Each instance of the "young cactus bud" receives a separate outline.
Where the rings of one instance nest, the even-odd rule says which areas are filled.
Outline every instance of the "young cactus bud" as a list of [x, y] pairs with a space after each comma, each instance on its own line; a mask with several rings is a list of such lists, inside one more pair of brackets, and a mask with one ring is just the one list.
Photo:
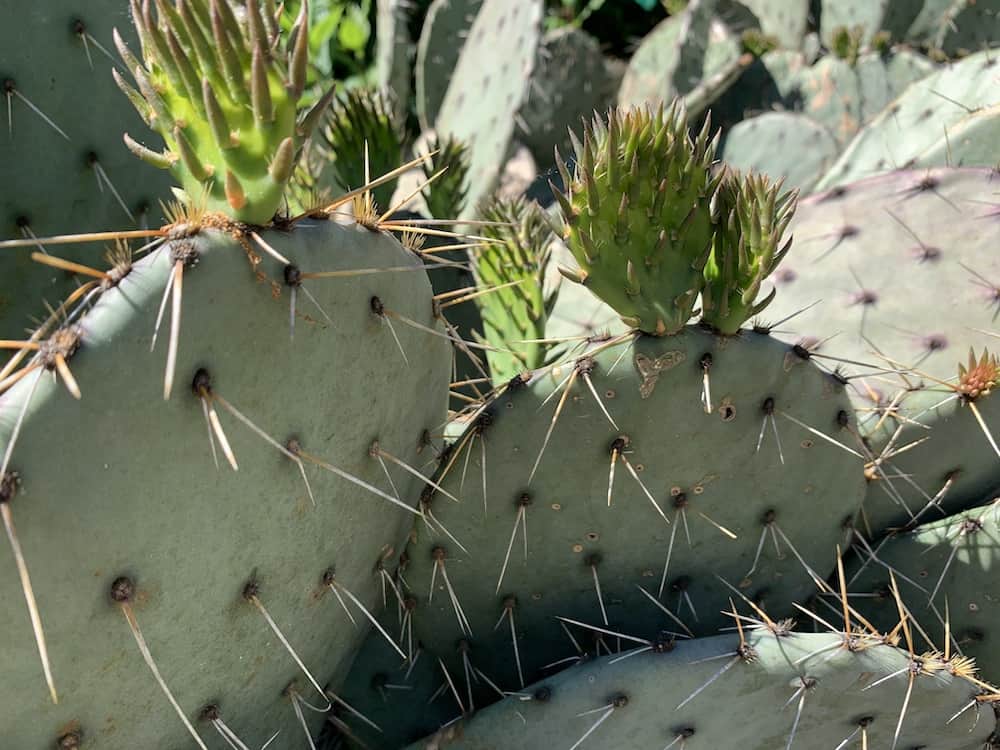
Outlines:
[[583, 143], [576, 142], [576, 161], [572, 178], [561, 160], [557, 163], [567, 182], [566, 193], [555, 192], [564, 216], [564, 239], [579, 264], [585, 285], [634, 327], [656, 336], [677, 333], [688, 321], [705, 280], [702, 272], [712, 248], [712, 198], [720, 178], [710, 174], [717, 141], [709, 138], [710, 126], [708, 120], [696, 140], [690, 137], [684, 108], [675, 101], [669, 110], [636, 108], [610, 111], [606, 122], [597, 118], [584, 130]]
[[[136, 79], [138, 90], [120, 82], [133, 103], [166, 143], [165, 153], [132, 150], [150, 162], [150, 153], [175, 176], [184, 195], [205, 196], [206, 208], [247, 224], [267, 225], [281, 206], [292, 170], [288, 162], [297, 154], [308, 134], [301, 126], [303, 44], [294, 45], [283, 51], [257, 28], [270, 3], [259, 0], [186, 0], [184, 4], [131, 2], [132, 14], [142, 45], [142, 65], [116, 34], [116, 44], [126, 66]], [[296, 26], [297, 40], [308, 35], [308, 2], [303, 0]]]
[[482, 235], [501, 241], [485, 245], [474, 252], [473, 268], [477, 283], [483, 291], [493, 289], [475, 298], [480, 310], [486, 342], [502, 351], [487, 351], [491, 375], [496, 384], [508, 382], [519, 373], [537, 368], [544, 363], [545, 349], [543, 344], [523, 342], [544, 338], [544, 329], [552, 300], [547, 300], [543, 291], [543, 280], [553, 237], [548, 221], [537, 204], [520, 198], [514, 200], [490, 199], [480, 211], [481, 219], [504, 224], [481, 227]]
[[782, 181], [773, 183], [764, 175], [741, 175], [736, 171], [727, 171], [716, 197], [716, 215], [717, 227], [711, 256], [704, 270], [705, 286], [702, 292], [702, 321], [726, 336], [736, 334], [744, 322], [761, 312], [774, 299], [774, 290], [758, 302], [761, 283], [772, 273], [791, 247], [791, 238], [783, 241], [783, 234], [795, 212], [798, 191], [781, 192]]
[[[469, 150], [465, 143], [449, 136], [443, 143], [431, 143], [430, 150], [438, 150], [435, 154], [423, 163], [424, 176], [427, 183], [422, 192], [430, 217], [441, 219], [462, 215], [468, 191], [467, 178], [469, 167]], [[429, 183], [436, 173], [446, 168], [445, 172]]]

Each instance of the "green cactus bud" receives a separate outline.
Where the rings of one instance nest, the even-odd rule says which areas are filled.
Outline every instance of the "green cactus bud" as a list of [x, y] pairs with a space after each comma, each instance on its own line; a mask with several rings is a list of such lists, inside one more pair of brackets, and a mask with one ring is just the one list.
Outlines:
[[728, 170], [717, 196], [718, 225], [712, 253], [704, 270], [706, 283], [702, 293], [702, 321], [726, 336], [736, 334], [744, 322], [761, 312], [774, 298], [774, 289], [761, 301], [757, 300], [762, 282], [772, 273], [791, 247], [791, 239], [783, 240], [783, 234], [794, 213], [798, 195], [797, 191], [781, 192], [783, 181], [772, 182], [767, 176], [750, 174], [744, 177], [738, 172]]
[[597, 119], [585, 129], [583, 143], [577, 143], [575, 172], [565, 194], [555, 191], [565, 219], [564, 237], [579, 265], [588, 288], [641, 330], [654, 335], [676, 334], [687, 322], [704, 283], [702, 272], [712, 248], [712, 198], [722, 176], [713, 177], [710, 171], [718, 138], [709, 138], [709, 121], [695, 140], [689, 136], [686, 114], [675, 102], [669, 110], [625, 109], [610, 112], [606, 122]]
[[[132, 4], [133, 20], [142, 43], [143, 66], [121, 40], [116, 38], [117, 49], [138, 83], [138, 92], [123, 82], [119, 83], [140, 113], [165, 140], [167, 154], [176, 154], [179, 158], [160, 157], [158, 166], [168, 166], [186, 195], [205, 196], [206, 208], [250, 224], [268, 224], [281, 205], [292, 169], [285, 163], [298, 151], [306, 134], [297, 127], [302, 90], [301, 73], [304, 63], [302, 45], [289, 44], [287, 54], [279, 53], [278, 40], [264, 31], [274, 22], [256, 0], [247, 3], [244, 21], [239, 21], [230, 0], [188, 0], [182, 3], [155, 2], [155, 6]], [[308, 13], [305, 1], [297, 25], [297, 39], [307, 36]], [[150, 152], [131, 150], [150, 162]]]

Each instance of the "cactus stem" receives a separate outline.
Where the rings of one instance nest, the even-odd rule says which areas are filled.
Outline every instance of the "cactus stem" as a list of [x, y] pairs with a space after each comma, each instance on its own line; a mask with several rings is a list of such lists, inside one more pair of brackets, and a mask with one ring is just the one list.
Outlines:
[[256, 46], [253, 53], [250, 82], [251, 86], [251, 99], [254, 115], [257, 122], [263, 125], [272, 122], [274, 118], [274, 111], [270, 92], [264, 51], [262, 47]]
[[148, 646], [143, 636], [132, 606], [135, 595], [134, 584], [130, 578], [122, 577], [115, 580], [111, 589], [111, 597], [119, 606], [143, 658], [159, 686], [166, 696], [180, 719], [201, 750], [209, 750], [174, 697], [156, 665]]

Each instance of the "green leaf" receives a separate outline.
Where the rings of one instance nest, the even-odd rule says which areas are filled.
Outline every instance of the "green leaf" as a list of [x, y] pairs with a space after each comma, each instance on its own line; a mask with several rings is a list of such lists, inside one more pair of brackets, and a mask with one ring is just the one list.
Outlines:
[[338, 40], [341, 46], [348, 50], [358, 53], [363, 52], [367, 44], [371, 31], [367, 16], [360, 7], [351, 5], [348, 10], [338, 30]]

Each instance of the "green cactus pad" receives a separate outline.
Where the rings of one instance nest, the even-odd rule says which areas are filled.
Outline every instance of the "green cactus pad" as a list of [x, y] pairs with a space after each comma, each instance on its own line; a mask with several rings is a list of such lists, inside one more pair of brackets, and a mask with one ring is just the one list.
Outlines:
[[873, 550], [875, 558], [860, 547], [846, 571], [856, 606], [876, 627], [892, 627], [897, 614], [897, 606], [892, 592], [890, 570], [895, 578], [903, 602], [921, 628], [938, 643], [944, 643], [946, 621], [950, 627], [951, 653], [962, 653], [975, 659], [980, 679], [990, 682], [1000, 681], [1000, 605], [991, 585], [1000, 561], [1000, 510], [997, 498], [967, 511], [933, 521], [891, 536]]
[[[613, 630], [654, 638], [659, 629], [685, 632], [638, 588], [662, 602], [697, 636], [731, 623], [720, 613], [733, 593], [715, 576], [719, 575], [778, 617], [816, 587], [790, 545], [822, 576], [834, 563], [833, 550], [846, 533], [841, 525], [858, 507], [864, 488], [861, 462], [795, 423], [789, 416], [837, 441], [850, 439], [836, 419], [850, 404], [839, 385], [779, 342], [757, 333], [727, 339], [690, 327], [672, 338], [639, 337], [547, 372], [539, 370], [527, 386], [519, 378], [459, 440], [440, 486], [463, 500], [458, 505], [440, 494], [429, 500], [429, 525], [417, 524], [404, 577], [418, 604], [413, 613], [414, 637], [445, 660], [453, 675], [463, 671], [456, 643], [471, 631], [472, 663], [504, 690], [517, 690], [544, 674], [543, 666], [574, 655], [573, 643], [552, 617], [559, 615], [604, 628], [604, 612]], [[511, 603], [522, 670], [517, 672], [509, 621], [503, 620]], [[460, 627], [447, 587], [451, 587], [469, 622]], [[540, 453], [558, 403], [564, 403], [544, 453]], [[607, 498], [613, 451], [618, 450], [610, 508]], [[709, 369], [709, 414], [702, 398], [705, 368]], [[590, 643], [591, 632], [571, 627], [579, 643]], [[574, 377], [567, 396], [561, 388]], [[488, 686], [475, 694], [490, 696]]]
[[[111, 29], [116, 26], [133, 43], [126, 2], [119, 0], [55, 0], [39, 3], [4, 0], [0, 4], [0, 49], [4, 49], [0, 78], [4, 91], [0, 158], [0, 237], [14, 237], [104, 230], [114, 227], [135, 229], [159, 221], [158, 202], [170, 197], [168, 176], [140, 168], [121, 142], [122, 129], [138, 132], [144, 125], [112, 78], [114, 46]], [[43, 299], [54, 305], [74, 289], [80, 277], [33, 263], [27, 254], [1, 253], [0, 258], [0, 338], [20, 338], [32, 319], [44, 316]], [[91, 265], [99, 264], [100, 254], [89, 248], [59, 248], [60, 257]], [[9, 102], [11, 119], [10, 133], [6, 119]]]
[[[419, 469], [432, 451], [422, 434], [444, 420], [448, 370], [446, 341], [392, 320], [406, 363], [386, 322], [373, 314], [373, 296], [386, 308], [433, 328], [430, 286], [416, 259], [389, 236], [356, 226], [312, 221], [261, 236], [305, 272], [413, 266], [414, 272], [388, 272], [341, 279], [300, 279], [294, 340], [289, 339], [289, 288], [266, 280], [292, 276], [267, 256], [254, 267], [240, 243], [214, 229], [170, 242], [141, 261], [62, 336], [79, 347], [67, 363], [83, 395], [78, 402], [42, 370], [30, 372], [0, 398], [0, 454], [6, 454], [20, 414], [25, 414], [9, 465], [21, 482], [10, 507], [34, 586], [60, 701], [50, 703], [15, 565], [6, 551], [0, 583], [4, 629], [2, 694], [5, 742], [16, 748], [52, 748], [61, 728], [78, 724], [88, 745], [114, 750], [195, 746], [141, 657], [122, 612], [109, 596], [113, 580], [128, 575], [136, 585], [132, 609], [160, 671], [184, 712], [207, 739], [215, 730], [196, 721], [202, 706], [217, 702], [224, 720], [252, 747], [260, 747], [277, 729], [291, 748], [303, 732], [283, 689], [294, 679], [303, 698], [322, 707], [323, 701], [255, 607], [241, 596], [249, 579], [259, 581], [259, 598], [315, 679], [337, 689], [366, 630], [353, 627], [322, 576], [333, 565], [337, 581], [374, 611], [379, 600], [379, 564], [405, 537], [413, 515], [372, 492], [304, 460], [300, 467], [223, 406], [223, 398], [280, 445], [295, 436], [301, 449], [391, 495], [392, 490], [371, 444]], [[198, 261], [183, 272], [183, 317], [173, 398], [161, 398], [166, 326], [154, 355], [149, 342], [165, 285], [177, 262]], [[201, 367], [210, 373], [210, 399], [239, 467], [232, 471], [218, 440], [215, 466], [201, 400], [190, 387]], [[415, 502], [423, 482], [385, 461], [404, 502]], [[321, 717], [307, 711], [313, 730]]]
[[[439, 138], [453, 137], [470, 144], [469, 190], [467, 207], [461, 218], [471, 218], [479, 202], [492, 191], [505, 161], [515, 125], [514, 116], [528, 95], [540, 37], [543, 11], [541, 0], [485, 0], [469, 32], [454, 70], [435, 122], [435, 129]], [[483, 60], [503, 60], [499, 67], [484, 67]]]
[[913, 82], [929, 76], [937, 70], [937, 66], [926, 57], [904, 47], [898, 47], [887, 53], [869, 53], [861, 56], [855, 64], [855, 70], [858, 80], [858, 89], [861, 105], [860, 111], [862, 123], [868, 123], [874, 119]]
[[995, 0], [978, 0], [974, 2], [953, 3], [943, 25], [945, 31], [939, 46], [950, 56], [977, 51], [987, 48], [995, 48], [1000, 42], [1000, 4]]
[[[870, 375], [853, 381], [849, 392], [865, 416], [860, 420], [864, 431], [874, 428], [899, 390], [912, 389], [895, 407], [904, 418], [916, 419], [932, 429], [911, 426], [894, 440], [898, 448], [925, 436], [929, 440], [890, 459], [884, 470], [890, 478], [874, 480], [865, 508], [871, 532], [877, 532], [889, 523], [904, 524], [947, 484], [947, 494], [939, 501], [944, 509], [957, 510], [1000, 482], [1000, 461], [970, 411], [931, 378], [954, 383], [958, 365], [966, 361], [970, 348], [994, 350], [1000, 282], [1000, 256], [995, 252], [998, 212], [983, 203], [994, 190], [995, 174], [985, 169], [933, 169], [896, 172], [853, 183], [803, 200], [789, 229], [796, 241], [777, 276], [780, 289], [767, 317], [777, 320], [822, 300], [781, 327], [789, 340], [835, 338], [817, 350], [871, 366], [842, 365], [851, 376]], [[977, 405], [995, 435], [1000, 433], [1000, 405], [994, 395], [978, 400]], [[872, 437], [871, 451], [878, 456], [896, 429], [891, 418], [883, 431]], [[893, 362], [926, 374], [905, 378], [877, 372], [894, 368]], [[842, 363], [828, 359], [830, 369]]]
[[484, 0], [433, 0], [428, 8], [419, 39], [416, 54], [415, 83], [416, 110], [421, 127], [425, 130], [433, 128], [463, 47], [461, 41], [467, 39], [469, 32], [482, 5]]
[[722, 161], [734, 168], [766, 174], [775, 178], [784, 178], [788, 187], [795, 187], [806, 193], [834, 160], [839, 150], [836, 140], [826, 128], [805, 115], [786, 112], [770, 112], [743, 121], [725, 133], [721, 148]]
[[608, 58], [602, 53], [599, 42], [587, 33], [574, 27], [562, 27], [546, 34], [539, 48], [539, 59], [533, 75], [531, 92], [518, 114], [522, 123], [519, 140], [527, 146], [538, 164], [546, 166], [553, 164], [555, 148], [567, 154], [572, 147], [567, 131], [598, 111], [604, 111], [613, 103], [624, 73], [623, 64]]
[[496, 292], [479, 295], [476, 299], [482, 318], [484, 341], [499, 351], [487, 351], [491, 376], [496, 384], [506, 383], [517, 374], [543, 365], [546, 349], [545, 344], [524, 342], [545, 339], [546, 317], [553, 301], [542, 290], [553, 235], [545, 216], [537, 204], [520, 199], [511, 200], [495, 199], [486, 204], [479, 214], [484, 220], [501, 224], [482, 227], [482, 235], [498, 241], [474, 250], [473, 268], [480, 290], [499, 288]]
[[996, 103], [994, 79], [1000, 66], [995, 55], [987, 51], [970, 56], [912, 84], [877, 117], [853, 138], [842, 155], [815, 187], [821, 191], [898, 167], [903, 167], [941, 139], [942, 134], [973, 111]]
[[[670, 102], [675, 96], [687, 94], [698, 87], [699, 83], [726, 70], [739, 67], [740, 43], [715, 16], [715, 0], [692, 0], [681, 14], [672, 16], [663, 21], [647, 35], [631, 58], [618, 95], [618, 103], [622, 106], [655, 105]], [[723, 94], [723, 88], [715, 92], [717, 96]]]
[[827, 47], [832, 48], [839, 33], [846, 29], [853, 33], [855, 29], [860, 29], [860, 40], [863, 47], [872, 43], [874, 37], [881, 32], [887, 33], [894, 42], [907, 39], [909, 30], [920, 14], [922, 3], [911, 0], [822, 0], [820, 4], [820, 32], [822, 40]]
[[[870, 747], [930, 747], [957, 750], [983, 746], [992, 729], [992, 711], [987, 704], [973, 704], [957, 726], [948, 719], [968, 702], [977, 689], [971, 681], [950, 674], [950, 665], [931, 658], [912, 660], [906, 652], [888, 645], [873, 645], [853, 652], [842, 646], [845, 637], [839, 633], [796, 633], [776, 637], [767, 632], [750, 634], [745, 645], [731, 635], [681, 642], [665, 653], [603, 656], [572, 667], [411, 746], [407, 750], [484, 750], [503, 747], [578, 747], [653, 748], [703, 747], [761, 750], [790, 747], [801, 748]], [[896, 739], [902, 701], [909, 694], [909, 702]], [[920, 671], [908, 677], [911, 663]]]
[[566, 275], [585, 284], [593, 293], [614, 308], [631, 327], [659, 336], [679, 331], [688, 321], [704, 281], [702, 271], [710, 253], [712, 237], [712, 211], [710, 203], [720, 178], [710, 175], [717, 140], [709, 140], [708, 121], [695, 140], [689, 136], [686, 116], [675, 102], [669, 111], [640, 109], [610, 111], [607, 123], [596, 117], [585, 129], [583, 142], [578, 147], [572, 180], [566, 173], [567, 193], [556, 192], [564, 215], [564, 237], [580, 268]]
[[[147, 2], [141, 11], [138, 0], [132, 0], [132, 17], [140, 38], [143, 63], [123, 44], [118, 51], [135, 85], [119, 78], [140, 114], [163, 139], [168, 149], [161, 152], [142, 143], [142, 136], [126, 134], [126, 145], [143, 160], [170, 171], [186, 193], [187, 201], [250, 224], [267, 224], [282, 205], [283, 196], [294, 169], [297, 150], [316, 124], [317, 117], [300, 110], [308, 63], [308, 13], [299, 14], [294, 38], [279, 50], [278, 25], [270, 15], [274, 4], [253, 0], [239, 14], [231, 1], [190, 0], [176, 8], [159, 4], [155, 15]], [[326, 98], [314, 105], [317, 112], [326, 107]]]

